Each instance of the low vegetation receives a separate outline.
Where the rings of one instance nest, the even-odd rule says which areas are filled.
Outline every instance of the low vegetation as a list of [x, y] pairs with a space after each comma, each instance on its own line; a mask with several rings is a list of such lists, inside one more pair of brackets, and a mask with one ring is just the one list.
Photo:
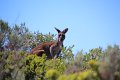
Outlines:
[[101, 49], [103, 48], [94, 48], [88, 51], [90, 52], [86, 53], [82, 52], [84, 51], [80, 51], [75, 55], [73, 55], [72, 48], [75, 46], [65, 46], [62, 50], [60, 57], [58, 58], [48, 60], [46, 57], [46, 55], [44, 55], [41, 57], [39, 57], [35, 55], [30, 55], [30, 53], [31, 49], [37, 45], [39, 43], [49, 41], [54, 41], [55, 39], [55, 35], [50, 33], [46, 34], [44, 34], [37, 32], [32, 33], [26, 28], [25, 24], [21, 24], [20, 26], [16, 25], [12, 26], [12, 27], [8, 25], [8, 23], [2, 20], [0, 20], [0, 80], [120, 80], [120, 50], [119, 45], [109, 46], [104, 50]]

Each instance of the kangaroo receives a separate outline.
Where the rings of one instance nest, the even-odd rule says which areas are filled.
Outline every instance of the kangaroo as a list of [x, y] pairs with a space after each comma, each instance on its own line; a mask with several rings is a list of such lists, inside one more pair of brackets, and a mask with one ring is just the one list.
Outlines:
[[42, 54], [46, 54], [47, 58], [47, 59], [51, 59], [55, 57], [56, 58], [58, 58], [60, 53], [61, 53], [61, 49], [63, 46], [63, 42], [65, 38], [65, 34], [68, 30], [68, 28], [67, 28], [62, 31], [58, 30], [60, 29], [55, 28], [55, 29], [58, 33], [58, 36], [57, 41], [53, 42], [44, 42], [40, 44], [34, 48], [32, 49], [31, 53], [34, 54], [39, 55], [37, 56], [42, 56]]

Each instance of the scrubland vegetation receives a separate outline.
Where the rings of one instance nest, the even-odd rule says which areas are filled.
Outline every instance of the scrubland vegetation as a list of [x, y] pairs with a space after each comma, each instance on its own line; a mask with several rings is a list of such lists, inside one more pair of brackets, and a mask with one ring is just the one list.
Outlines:
[[75, 55], [74, 56], [72, 50], [73, 46], [64, 46], [64, 47], [59, 58], [57, 58], [49, 60], [46, 59], [46, 55], [44, 55], [41, 57], [39, 57], [35, 55], [29, 55], [30, 52], [33, 47], [42, 42], [50, 41], [54, 41], [55, 39], [55, 35], [50, 33], [46, 34], [41, 34], [43, 33], [37, 32], [31, 33], [24, 24], [19, 25], [9, 26], [8, 23], [2, 20], [0, 20], [0, 80], [120, 80], [120, 50], [119, 45], [109, 46], [104, 50], [101, 49], [103, 48], [94, 48], [88, 51], [90, 52], [86, 53], [82, 52], [84, 51], [80, 51]]

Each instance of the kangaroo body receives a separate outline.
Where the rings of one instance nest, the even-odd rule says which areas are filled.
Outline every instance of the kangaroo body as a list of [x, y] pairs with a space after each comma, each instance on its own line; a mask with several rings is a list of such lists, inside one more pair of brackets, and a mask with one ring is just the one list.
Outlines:
[[56, 29], [58, 33], [58, 37], [57, 41], [53, 42], [44, 42], [40, 44], [34, 48], [32, 49], [31, 53], [34, 54], [39, 55], [37, 56], [42, 56], [42, 54], [46, 54], [47, 58], [50, 59], [54, 58], [55, 57], [59, 57], [60, 51], [61, 53], [61, 49], [63, 46], [63, 42], [65, 38], [65, 33], [67, 32], [68, 28], [64, 29], [66, 30], [60, 31], [59, 29], [55, 28]]
[[[39, 56], [43, 56], [41, 55], [45, 53], [47, 56], [47, 58], [52, 59], [54, 55], [55, 57], [55, 54], [57, 58], [58, 57], [60, 52], [61, 52], [61, 47], [63, 44], [61, 45], [62, 44], [58, 44], [61, 46], [56, 45], [58, 43], [54, 42], [45, 42], [38, 45], [38, 46], [32, 49], [32, 54], [35, 54]], [[53, 51], [51, 52], [53, 52], [51, 56], [51, 54], [50, 51], [51, 53], [50, 49], [52, 48]], [[58, 55], [56, 55], [56, 54], [57, 54]]]

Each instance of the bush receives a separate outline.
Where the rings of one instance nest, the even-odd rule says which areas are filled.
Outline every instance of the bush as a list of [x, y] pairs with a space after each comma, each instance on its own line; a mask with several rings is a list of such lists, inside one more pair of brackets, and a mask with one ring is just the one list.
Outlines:
[[[44, 55], [41, 57], [39, 57], [35, 55], [28, 55], [25, 59], [26, 64], [25, 67], [25, 73], [26, 79], [44, 79], [50, 77], [50, 75], [54, 77], [53, 75], [56, 74], [57, 76], [58, 72], [60, 74], [62, 74], [66, 68], [65, 65], [64, 61], [63, 61], [59, 59], [46, 60], [46, 56]], [[56, 69], [57, 72], [55, 72]], [[46, 78], [45, 76], [46, 73]], [[47, 75], [50, 74], [49, 76]]]
[[110, 46], [108, 46], [108, 47], [105, 52], [106, 52], [106, 54], [99, 67], [100, 67], [99, 70], [101, 76], [103, 80], [107, 80], [105, 79], [110, 80], [108, 79], [115, 80], [120, 80], [120, 63], [119, 65], [120, 61], [120, 49], [118, 45], [114, 45], [114, 47]]
[[24, 53], [26, 52], [22, 51], [17, 52], [13, 51], [5, 51], [7, 52], [3, 52], [3, 54], [1, 54], [2, 52], [0, 54], [2, 55], [1, 59], [2, 59], [0, 62], [0, 66], [1, 64], [0, 69], [0, 80], [5, 80], [6, 79], [10, 80], [15, 79], [21, 79], [25, 80], [23, 79], [24, 77], [24, 72], [22, 70], [23, 65], [24, 67], [24, 63], [23, 59], [25, 58], [25, 54]]
[[39, 57], [35, 55], [28, 55], [25, 59], [25, 64], [26, 62], [25, 69], [25, 78], [26, 80], [33, 79], [37, 78], [44, 79], [45, 66], [46, 56], [44, 55], [41, 57]]
[[58, 78], [60, 74], [57, 70], [51, 69], [52, 70], [48, 70], [46, 73], [45, 78], [48, 80], [57, 80], [57, 78]]
[[12, 27], [9, 26], [7, 22], [5, 22], [2, 20], [0, 20], [0, 80], [120, 80], [120, 50], [119, 45], [109, 46], [108, 47], [106, 50], [102, 50], [102, 48], [95, 48], [91, 49], [88, 53], [84, 53], [81, 49], [80, 53], [79, 51], [76, 56], [73, 55], [72, 48], [75, 46], [64, 47], [62, 50], [59, 58], [50, 59], [48, 60], [46, 59], [46, 55], [44, 55], [41, 57], [34, 55], [30, 55], [29, 53], [33, 47], [35, 47], [38, 43], [50, 41], [54, 41], [54, 34], [45, 34], [45, 35], [39, 32], [36, 32], [32, 33], [26, 28], [25, 24], [21, 24], [20, 26], [16, 25], [15, 25]]
[[97, 74], [97, 73], [91, 70], [85, 70], [85, 71], [77, 73], [66, 75], [62, 75], [57, 79], [60, 80], [100, 80], [100, 79]]

